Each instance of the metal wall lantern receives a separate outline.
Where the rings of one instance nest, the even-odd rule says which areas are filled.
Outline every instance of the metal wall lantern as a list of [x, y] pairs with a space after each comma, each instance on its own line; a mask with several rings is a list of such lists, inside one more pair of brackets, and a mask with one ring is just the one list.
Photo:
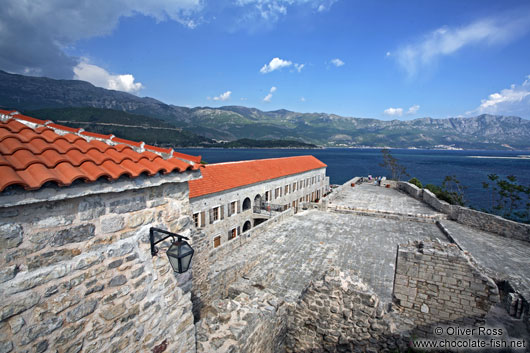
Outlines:
[[[158, 249], [155, 245], [169, 238], [172, 238], [172, 244], [166, 252], [170, 263], [174, 271], [180, 273], [184, 273], [189, 269], [194, 252], [194, 249], [184, 240], [190, 240], [187, 237], [161, 229], [150, 227], [150, 236], [151, 252], [152, 256], [158, 255]], [[167, 235], [156, 241], [155, 240], [155, 232], [162, 233]]]

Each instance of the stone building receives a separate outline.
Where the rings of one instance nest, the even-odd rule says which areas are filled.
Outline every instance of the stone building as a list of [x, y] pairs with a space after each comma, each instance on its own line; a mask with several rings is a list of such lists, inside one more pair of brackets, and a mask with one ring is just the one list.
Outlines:
[[[200, 158], [107, 135], [96, 134], [24, 116], [16, 112], [0, 111], [0, 296], [0, 352], [144, 352], [148, 351], [195, 352], [195, 330], [192, 313], [191, 290], [191, 271], [181, 275], [174, 274], [166, 256], [151, 256], [148, 229], [158, 227], [190, 237], [192, 243], [200, 235], [193, 226], [188, 195], [188, 182], [200, 177]], [[168, 244], [161, 244], [160, 249], [163, 254]]]
[[297, 156], [293, 157], [244, 161], [223, 163], [208, 165], [201, 169], [202, 178], [190, 181], [190, 203], [192, 211], [192, 216], [196, 227], [204, 231], [212, 248], [217, 248], [244, 234], [251, 229], [282, 211], [291, 208], [297, 209], [305, 203], [317, 201], [329, 191], [329, 177], [326, 177], [326, 165], [312, 156]]

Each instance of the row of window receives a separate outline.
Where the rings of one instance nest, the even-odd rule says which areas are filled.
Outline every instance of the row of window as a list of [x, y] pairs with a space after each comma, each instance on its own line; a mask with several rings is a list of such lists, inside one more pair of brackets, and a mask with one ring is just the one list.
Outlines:
[[[318, 176], [314, 176], [306, 179], [300, 180], [291, 184], [286, 185], [282, 187], [277, 187], [274, 191], [274, 199], [276, 199], [294, 192], [298, 189], [299, 190], [303, 189], [302, 188], [310, 186], [321, 181], [321, 177], [319, 174]], [[265, 201], [272, 201], [272, 192], [268, 190], [265, 194]]]
[[[318, 175], [318, 176], [309, 177], [305, 179], [274, 189], [274, 199], [276, 199], [296, 191], [314, 184], [320, 182], [322, 176]], [[224, 213], [225, 209], [223, 206], [217, 206], [208, 210], [209, 224], [212, 224], [217, 221], [222, 220], [226, 217]], [[193, 213], [193, 219], [196, 227], [204, 227], [206, 223], [206, 215], [205, 211]], [[232, 201], [227, 206], [227, 217], [241, 212], [241, 201]], [[243, 211], [247, 210], [251, 208], [251, 202], [249, 198], [246, 198], [243, 203]], [[272, 190], [270, 190], [265, 192], [265, 201], [268, 202], [272, 201]], [[305, 202], [313, 201], [319, 198], [314, 196], [305, 197]], [[300, 202], [304, 202], [304, 198], [300, 198]]]

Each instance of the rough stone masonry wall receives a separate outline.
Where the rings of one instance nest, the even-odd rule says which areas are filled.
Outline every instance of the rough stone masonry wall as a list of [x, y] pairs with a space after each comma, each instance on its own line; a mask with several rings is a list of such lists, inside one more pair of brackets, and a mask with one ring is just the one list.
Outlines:
[[348, 271], [342, 272], [332, 267], [326, 273], [322, 279], [313, 281], [302, 295], [289, 319], [286, 343], [287, 352], [380, 352], [397, 351], [405, 348], [408, 340], [407, 326], [404, 322], [397, 325], [400, 319], [391, 314], [386, 313], [376, 294], [354, 274]]
[[149, 242], [149, 228], [153, 226], [195, 237], [190, 218], [187, 183], [182, 182], [143, 189], [94, 195], [6, 208], [0, 208], [0, 293], [2, 300], [0, 304], [0, 352], [142, 352], [165, 348], [172, 352], [195, 352], [195, 331], [191, 307], [191, 273], [175, 276], [163, 251], [160, 257], [151, 257]]
[[496, 284], [479, 270], [469, 257], [454, 244], [444, 244], [430, 241], [416, 242], [398, 246], [393, 296], [394, 302], [401, 310], [404, 315], [412, 319], [416, 326], [418, 331], [428, 334], [432, 333], [431, 329], [433, 324], [458, 324], [471, 326], [482, 322], [485, 316], [493, 304], [499, 302], [499, 292]]

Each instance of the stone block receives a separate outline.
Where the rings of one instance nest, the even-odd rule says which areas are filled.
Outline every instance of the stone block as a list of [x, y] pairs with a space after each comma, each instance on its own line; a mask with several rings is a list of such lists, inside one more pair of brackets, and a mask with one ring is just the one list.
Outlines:
[[124, 220], [123, 216], [117, 216], [113, 215], [115, 216], [108, 216], [101, 218], [101, 232], [105, 234], [112, 233], [119, 231], [123, 229], [124, 229]]
[[78, 209], [79, 216], [81, 220], [92, 220], [97, 218], [105, 214], [105, 205], [100, 197], [85, 197], [79, 202]]
[[133, 212], [138, 211], [146, 207], [146, 200], [144, 196], [137, 196], [135, 197], [125, 198], [113, 201], [109, 203], [109, 211], [112, 213], [116, 213], [120, 214]]
[[68, 260], [72, 258], [81, 254], [81, 250], [77, 249], [61, 249], [59, 250], [53, 250], [49, 251], [29, 257], [27, 261], [28, 270], [32, 271], [39, 268], [48, 266], [58, 262]]
[[33, 307], [40, 302], [40, 296], [36, 293], [33, 292], [26, 295], [19, 299], [18, 298], [11, 303], [3, 305], [0, 309], [0, 321], [3, 321], [13, 316], [21, 313]]
[[108, 282], [109, 287], [113, 287], [120, 286], [126, 283], [127, 281], [127, 277], [126, 279], [125, 275], [119, 275], [114, 277]]
[[67, 321], [71, 323], [76, 322], [82, 318], [93, 313], [96, 308], [98, 303], [97, 300], [87, 300], [79, 305], [75, 308], [66, 314]]
[[12, 279], [15, 277], [19, 270], [19, 269], [18, 265], [15, 265], [6, 267], [0, 269], [0, 283], [2, 283]]
[[23, 240], [23, 230], [21, 225], [9, 223], [10, 224], [4, 224], [0, 225], [0, 249], [9, 249], [14, 248], [21, 244]]
[[45, 336], [49, 334], [57, 329], [63, 325], [63, 319], [59, 317], [53, 317], [39, 324], [32, 325], [27, 327], [22, 337], [21, 344], [25, 345], [32, 342], [37, 338]]
[[59, 336], [58, 336], [54, 342], [54, 346], [57, 347], [63, 347], [74, 339], [79, 333], [83, 331], [85, 325], [84, 321], [79, 324], [75, 325], [70, 325], [63, 329]]
[[88, 240], [94, 237], [95, 232], [95, 228], [93, 224], [85, 224], [69, 228], [53, 233], [50, 240], [50, 245], [55, 247], [62, 246], [66, 244], [81, 242]]
[[101, 311], [100, 316], [104, 319], [108, 321], [111, 321], [125, 313], [126, 309], [125, 305], [122, 303], [118, 305], [108, 305], [104, 307]]

